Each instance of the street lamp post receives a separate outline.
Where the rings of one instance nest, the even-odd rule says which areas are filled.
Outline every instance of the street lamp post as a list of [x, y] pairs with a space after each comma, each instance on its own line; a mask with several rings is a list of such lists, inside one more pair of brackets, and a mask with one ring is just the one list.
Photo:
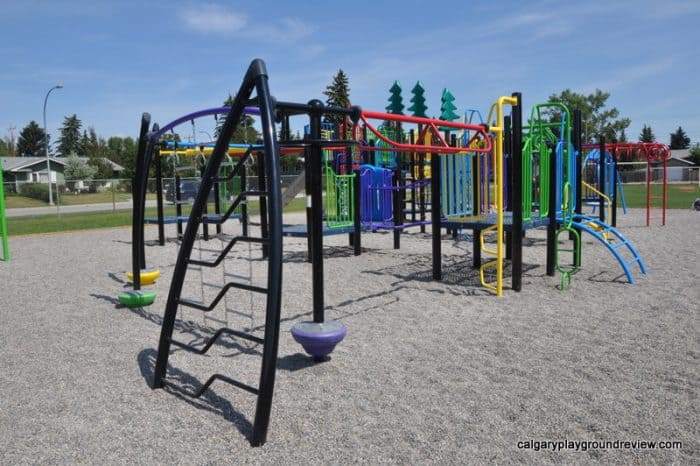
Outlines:
[[45, 136], [45, 154], [47, 170], [48, 183], [49, 201], [49, 205], [54, 205], [53, 202], [51, 179], [50, 159], [49, 158], [49, 139], [47, 130], [46, 115], [46, 107], [48, 98], [51, 92], [55, 89], [59, 89], [63, 88], [63, 84], [57, 84], [50, 89], [47, 93], [44, 100], [43, 111], [43, 120]]

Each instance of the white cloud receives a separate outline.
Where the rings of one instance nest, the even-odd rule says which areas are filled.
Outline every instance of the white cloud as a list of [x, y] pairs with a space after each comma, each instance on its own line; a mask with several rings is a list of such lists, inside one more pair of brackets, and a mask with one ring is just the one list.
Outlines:
[[675, 61], [671, 58], [666, 58], [662, 60], [634, 65], [625, 65], [621, 68], [611, 73], [608, 77], [588, 85], [583, 89], [587, 92], [591, 92], [596, 89], [604, 89], [609, 90], [630, 85], [630, 83], [652, 76], [658, 75], [672, 69]]
[[194, 31], [207, 33], [230, 34], [234, 34], [242, 30], [247, 24], [247, 16], [243, 14], [235, 12], [217, 4], [202, 4], [200, 5], [192, 5], [181, 10], [179, 15], [187, 28]]

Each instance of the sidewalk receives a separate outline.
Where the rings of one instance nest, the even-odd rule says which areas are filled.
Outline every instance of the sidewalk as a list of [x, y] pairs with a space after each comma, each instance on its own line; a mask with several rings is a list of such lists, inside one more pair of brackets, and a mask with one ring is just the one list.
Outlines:
[[[57, 206], [6, 209], [6, 214], [7, 218], [44, 215], [83, 212], [109, 211], [118, 210], [132, 209], [132, 201], [124, 201], [122, 202], [110, 203], [88, 204]], [[156, 207], [156, 201], [154, 200], [148, 200], [145, 207]]]

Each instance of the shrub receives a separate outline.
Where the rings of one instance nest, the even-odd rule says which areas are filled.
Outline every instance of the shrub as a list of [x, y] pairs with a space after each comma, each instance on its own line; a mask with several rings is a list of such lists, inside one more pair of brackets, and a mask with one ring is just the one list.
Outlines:
[[48, 185], [41, 183], [27, 183], [21, 185], [20, 189], [20, 193], [24, 196], [40, 200], [45, 202], [49, 202]]

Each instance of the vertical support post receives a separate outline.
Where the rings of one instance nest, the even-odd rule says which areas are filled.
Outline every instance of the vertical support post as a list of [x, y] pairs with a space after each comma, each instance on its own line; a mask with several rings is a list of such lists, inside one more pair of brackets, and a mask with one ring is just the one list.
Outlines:
[[355, 176], [353, 180], [354, 185], [353, 196], [353, 201], [355, 205], [354, 212], [354, 232], [352, 235], [352, 243], [354, 250], [354, 255], [357, 256], [361, 255], [361, 210], [362, 206], [361, 204], [362, 200], [361, 185], [360, 170], [355, 170], [354, 172]]
[[393, 170], [392, 196], [393, 224], [394, 222], [393, 237], [393, 249], [400, 249], [400, 239], [401, 231], [398, 227], [403, 224], [403, 211], [401, 199], [400, 181], [401, 175], [401, 171], [397, 163], [397, 168]]
[[[216, 215], [219, 216], [221, 215], [221, 198], [220, 200], [221, 192], [221, 184], [218, 180], [220, 173], [217, 173], [217, 177], [214, 182], [213, 186], [213, 190], [215, 194], [214, 199], [214, 210]], [[215, 227], [217, 235], [220, 235], [222, 232], [222, 226], [221, 222], [216, 222], [216, 227]], [[230, 164], [230, 159], [228, 159]]]
[[[506, 184], [504, 188], [505, 192], [505, 201], [504, 210], [512, 212], [513, 208], [513, 188], [512, 157], [512, 133], [511, 116], [504, 116], [504, 166], [506, 173]], [[512, 230], [507, 230], [505, 234], [506, 252], [505, 258], [508, 260], [512, 260], [513, 254], [513, 234]]]
[[[582, 131], [582, 115], [580, 109], [575, 109], [573, 112], [573, 143], [576, 168], [576, 179], [575, 177], [576, 189], [575, 214], [582, 214], [582, 181], [583, 171], [582, 166], [583, 162]], [[580, 248], [574, 248], [573, 258], [575, 264], [581, 264]], [[577, 230], [580, 238], [580, 231], [577, 227]], [[569, 236], [571, 240], [575, 239], [571, 236]]]
[[583, 167], [582, 126], [582, 117], [580, 109], [573, 110], [573, 134], [572, 141], [575, 157], [576, 170], [575, 179], [576, 188], [575, 211], [576, 214], [582, 214], [582, 187]]
[[[549, 150], [550, 148], [550, 153], [545, 155], [550, 157], [549, 190], [550, 194], [549, 198], [546, 249], [546, 274], [549, 276], [555, 276], [557, 241], [557, 199], [556, 192], [558, 167], [555, 147], [548, 145]], [[564, 195], [562, 191], [562, 200]], [[562, 182], [562, 190], [564, 186]]]
[[[180, 183], [181, 179], [179, 174], [180, 173], [176, 172], [174, 178], [175, 187], [174, 192], [174, 196], [176, 212], [177, 224], [177, 235], [178, 239], [181, 239], [183, 234], [183, 222], [181, 221], [182, 213], [181, 194]], [[177, 150], [177, 148], [174, 149]]]
[[611, 188], [610, 196], [611, 200], [611, 215], [610, 224], [614, 227], [616, 227], [617, 217], [617, 179], [618, 169], [616, 157], [617, 155], [616, 147], [617, 141], [613, 139], [613, 147], [611, 151], [611, 168], [612, 166], [611, 175], [612, 179], [610, 180]]
[[513, 190], [512, 197], [513, 205], [512, 228], [512, 289], [516, 291], [520, 291], [522, 287], [522, 278], [523, 264], [522, 259], [523, 237], [523, 225], [522, 160], [522, 102], [520, 93], [513, 93], [512, 96], [516, 98], [517, 104], [512, 107], [512, 136], [511, 140], [512, 144], [512, 162]]
[[[246, 194], [242, 200], [240, 206], [241, 212], [242, 234], [243, 236], [247, 236], [249, 234], [248, 229], [249, 224], [248, 211], [248, 199]], [[239, 188], [241, 193], [245, 193], [248, 189], [247, 174], [247, 168], [244, 162], [240, 168], [240, 184]]]
[[[416, 153], [411, 151], [410, 156], [409, 170], [410, 174], [409, 180], [410, 179], [412, 184], [411, 193], [411, 220], [414, 224], [417, 218], [416, 205], [417, 187], [416, 180], [417, 182], [416, 171]], [[415, 134], [414, 129], [410, 129], [408, 134], [409, 140], [409, 144], [413, 145], [415, 142]]]
[[308, 103], [312, 110], [310, 114], [310, 136], [312, 141], [309, 150], [310, 159], [309, 176], [311, 183], [311, 224], [308, 232], [311, 239], [311, 246], [313, 301], [313, 322], [318, 323], [324, 323], [324, 288], [323, 237], [322, 212], [323, 208], [322, 183], [322, 149], [320, 144], [321, 134], [321, 118], [323, 103], [318, 100], [313, 100]]
[[[209, 241], [209, 225], [208, 220], [206, 220], [209, 208], [208, 205], [208, 191], [203, 207], [203, 219], [202, 223], [203, 231], [203, 238], [205, 241]], [[206, 163], [202, 163], [200, 167], [200, 180], [203, 181], [204, 179], [204, 174], [206, 166]], [[199, 157], [195, 157], [195, 162], [196, 164], [198, 159], [199, 161]], [[204, 158], [203, 154], [201, 157]]]
[[481, 237], [482, 233], [481, 229], [474, 228], [472, 237], [473, 253], [473, 260], [472, 264], [473, 268], [478, 269], [481, 267]]
[[[598, 189], [601, 193], [605, 193], [605, 174], [606, 170], [605, 151], [605, 138], [602, 134], [599, 137], [599, 182]], [[599, 218], [601, 222], [606, 222], [607, 220], [605, 217], [605, 200], [603, 196], [600, 196], [599, 201]]]
[[439, 154], [431, 154], [431, 209], [432, 231], [432, 255], [433, 262], [432, 267], [434, 280], [442, 280], [441, 255], [441, 221], [440, 176], [440, 159]]
[[[304, 150], [305, 178], [306, 208], [307, 240], [307, 262], [312, 262], [313, 253], [312, 238], [312, 233], [311, 229], [313, 220], [312, 219], [312, 173], [312, 161], [311, 148], [307, 145]], [[310, 135], [305, 135], [305, 139], [310, 139]]]
[[157, 149], [155, 165], [156, 169], [156, 188], [158, 231], [158, 241], [160, 246], [164, 246], [165, 244], [164, 219], [163, 202], [163, 184], [162, 163], [162, 159], [160, 153], [160, 149]]

